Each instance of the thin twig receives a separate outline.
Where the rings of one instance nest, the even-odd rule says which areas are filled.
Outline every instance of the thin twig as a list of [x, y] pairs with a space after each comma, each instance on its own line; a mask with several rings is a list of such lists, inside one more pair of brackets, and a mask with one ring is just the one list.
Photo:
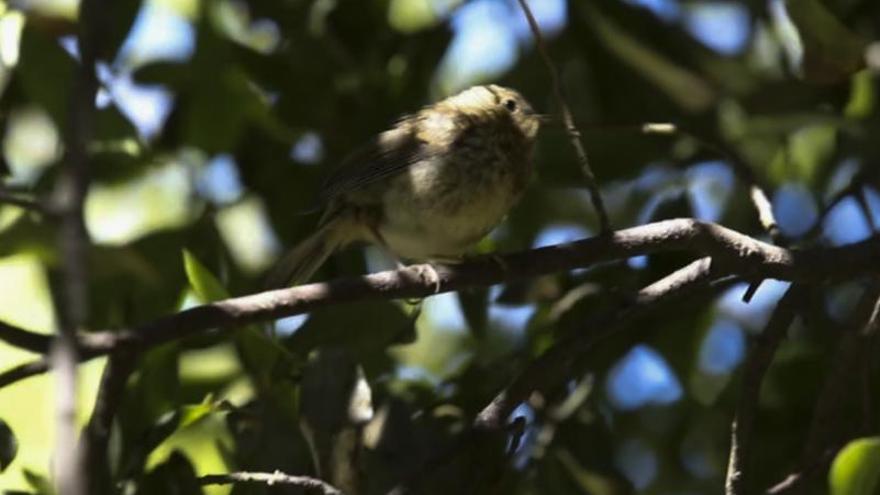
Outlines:
[[862, 335], [867, 336], [877, 335], [880, 330], [880, 296], [875, 301], [867, 322], [862, 329]]
[[7, 204], [19, 207], [28, 210], [37, 212], [42, 214], [46, 214], [51, 212], [50, 208], [47, 205], [35, 198], [28, 196], [11, 192], [0, 186], [0, 204]]
[[[719, 225], [690, 219], [677, 219], [663, 221], [618, 231], [612, 234], [505, 255], [475, 259], [458, 265], [436, 266], [437, 280], [426, 279], [421, 265], [363, 276], [301, 286], [228, 299], [188, 309], [118, 332], [97, 332], [81, 334], [78, 344], [83, 360], [103, 355], [125, 346], [134, 346], [140, 350], [216, 328], [226, 329], [305, 313], [321, 308], [355, 301], [401, 299], [425, 297], [438, 293], [491, 285], [660, 252], [683, 251], [709, 257], [727, 272], [750, 279], [770, 278], [812, 284], [823, 284], [851, 279], [880, 271], [880, 235], [847, 246], [788, 249], [765, 243]], [[0, 374], [0, 387], [45, 371], [49, 364], [40, 360]]]
[[715, 142], [704, 136], [676, 125], [672, 125], [678, 134], [692, 139], [702, 147], [717, 154], [727, 162], [737, 177], [748, 187], [750, 201], [755, 210], [761, 227], [770, 237], [776, 245], [787, 246], [787, 241], [782, 235], [773, 211], [771, 202], [766, 192], [767, 187], [762, 182], [754, 171], [736, 151], [727, 145]]
[[275, 485], [290, 485], [309, 490], [318, 490], [324, 495], [343, 495], [343, 492], [322, 480], [310, 477], [289, 475], [276, 470], [274, 473], [254, 472], [237, 472], [202, 476], [198, 480], [201, 485], [217, 485], [243, 483], [258, 483], [270, 486]]
[[775, 353], [796, 315], [796, 307], [802, 297], [803, 289], [797, 285], [792, 285], [779, 301], [774, 312], [750, 353], [744, 367], [743, 381], [731, 429], [731, 442], [725, 488], [725, 495], [742, 495], [747, 493], [748, 470], [751, 451], [752, 433], [758, 405], [761, 385]]
[[676, 299], [698, 288], [705, 288], [713, 278], [719, 276], [712, 270], [712, 261], [708, 258], [702, 258], [644, 288], [637, 293], [632, 304], [620, 310], [601, 314], [582, 325], [587, 331], [577, 333], [562, 339], [531, 363], [511, 384], [500, 393], [479, 413], [474, 425], [477, 429], [498, 429], [516, 407], [525, 400], [535, 391], [559, 383], [570, 367], [572, 362], [601, 340], [616, 332], [637, 317], [660, 304]]
[[772, 204], [766, 192], [767, 186], [762, 183], [749, 165], [730, 147], [714, 142], [708, 138], [697, 134], [671, 122], [649, 122], [640, 124], [588, 124], [581, 127], [617, 130], [626, 130], [650, 135], [669, 136], [677, 135], [691, 139], [703, 148], [720, 156], [726, 161], [736, 175], [749, 189], [749, 198], [755, 210], [762, 228], [777, 245], [783, 246], [787, 245], [787, 241], [782, 235], [772, 209]]
[[41, 354], [45, 354], [49, 352], [53, 338], [53, 336], [29, 331], [13, 325], [0, 321], [0, 340], [18, 348]]
[[577, 155], [590, 195], [591, 201], [599, 219], [601, 233], [606, 234], [611, 232], [612, 227], [608, 215], [601, 197], [601, 193], [582, 141], [580, 132], [575, 124], [573, 115], [564, 97], [560, 76], [546, 46], [540, 28], [529, 7], [526, 0], [518, 0], [529, 25], [539, 52], [549, 72], [556, 101], [562, 115], [564, 125], [570, 141]]
[[779, 495], [790, 491], [800, 486], [807, 480], [827, 467], [837, 454], [838, 449], [828, 449], [821, 457], [804, 469], [790, 473], [781, 481], [768, 488], [765, 492], [766, 495]]
[[[833, 209], [846, 199], [853, 196], [858, 197], [864, 194], [864, 187], [880, 179], [880, 173], [875, 169], [868, 170], [863, 169], [854, 174], [847, 185], [833, 194], [823, 206], [820, 211], [814, 223], [808, 230], [804, 237], [814, 237], [821, 233], [824, 222], [827, 217]], [[868, 221], [872, 223], [873, 217], [867, 212]]]
[[858, 203], [862, 214], [866, 222], [870, 227], [873, 232], [877, 232], [880, 228], [872, 212], [865, 187], [861, 187], [855, 195], [856, 200]]

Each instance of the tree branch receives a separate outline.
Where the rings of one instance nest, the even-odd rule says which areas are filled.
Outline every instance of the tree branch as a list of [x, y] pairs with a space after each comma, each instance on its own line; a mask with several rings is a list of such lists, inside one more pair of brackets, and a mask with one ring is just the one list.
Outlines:
[[774, 312], [750, 353], [744, 367], [743, 381], [731, 429], [731, 443], [725, 487], [725, 495], [740, 495], [748, 493], [746, 486], [748, 463], [751, 452], [752, 433], [758, 405], [761, 385], [766, 372], [781, 341], [796, 316], [796, 308], [803, 296], [803, 288], [793, 284], [779, 301]]
[[676, 299], [699, 288], [706, 288], [713, 275], [711, 262], [707, 257], [694, 262], [639, 291], [627, 306], [613, 309], [597, 315], [583, 324], [585, 331], [570, 334], [558, 342], [530, 364], [478, 414], [468, 432], [452, 445], [421, 465], [387, 494], [392, 495], [403, 495], [409, 493], [419, 493], [418, 485], [428, 479], [427, 474], [448, 462], [464, 449], [471, 448], [488, 434], [504, 432], [506, 428], [506, 420], [517, 406], [528, 399], [534, 393], [559, 385], [568, 377], [579, 374], [582, 370], [574, 370], [573, 362], [602, 339], [621, 330], [634, 320], [641, 317], [665, 303]]
[[128, 379], [136, 367], [138, 355], [136, 351], [124, 347], [112, 353], [104, 370], [92, 414], [82, 437], [82, 450], [84, 454], [88, 476], [89, 488], [88, 493], [113, 493], [111, 475], [107, 453], [113, 421], [123, 396]]
[[44, 354], [49, 352], [53, 338], [53, 336], [29, 331], [13, 325], [0, 321], [0, 340], [16, 347], [37, 353]]
[[[820, 284], [860, 277], [880, 271], [880, 236], [841, 247], [822, 247], [799, 250], [773, 246], [716, 224], [689, 219], [675, 219], [629, 228], [607, 235], [495, 257], [482, 257], [457, 265], [437, 266], [438, 284], [424, 278], [419, 266], [238, 297], [198, 306], [145, 323], [128, 330], [82, 334], [78, 344], [83, 360], [103, 355], [125, 346], [134, 346], [140, 350], [216, 328], [224, 329], [306, 313], [323, 307], [363, 300], [416, 298], [478, 286], [485, 286], [659, 252], [684, 251], [711, 258], [718, 270], [748, 279], [770, 278], [813, 284]], [[43, 372], [49, 364], [38, 361], [0, 374], [0, 386]]]
[[534, 38], [540, 55], [546, 66], [550, 75], [555, 98], [561, 112], [566, 132], [578, 158], [590, 195], [591, 201], [599, 219], [601, 233], [606, 234], [611, 232], [612, 227], [599, 190], [595, 175], [589, 162], [587, 154], [582, 142], [580, 132], [575, 124], [572, 112], [564, 97], [559, 72], [550, 56], [542, 35], [540, 28], [529, 7], [526, 0], [518, 0]]
[[0, 204], [7, 204], [19, 207], [28, 210], [37, 212], [43, 214], [49, 214], [53, 212], [49, 206], [35, 198], [11, 192], [0, 186]]
[[509, 386], [495, 397], [479, 414], [474, 423], [476, 429], [499, 429], [514, 409], [534, 392], [559, 383], [563, 380], [575, 359], [582, 355], [599, 341], [615, 333], [638, 317], [662, 304], [680, 297], [698, 288], [706, 288], [716, 273], [709, 258], [702, 258], [640, 290], [630, 304], [621, 309], [598, 315], [583, 324], [585, 331], [572, 334], [556, 343], [538, 358], [529, 364]]
[[203, 485], [216, 485], [242, 483], [258, 483], [270, 486], [277, 484], [294, 486], [308, 490], [318, 490], [324, 495], [343, 495], [343, 492], [329, 484], [321, 480], [312, 477], [288, 475], [276, 470], [274, 473], [251, 472], [238, 472], [223, 474], [201, 476], [198, 481]]
[[[824, 222], [832, 210], [843, 201], [848, 198], [853, 196], [858, 197], [862, 195], [865, 186], [873, 184], [875, 185], [880, 178], [880, 172], [873, 169], [862, 169], [853, 176], [847, 185], [835, 193], [825, 204], [821, 209], [813, 225], [809, 228], [804, 237], [814, 237], [822, 232]], [[868, 211], [866, 218], [870, 224], [873, 218]]]
[[843, 326], [837, 348], [832, 359], [814, 409], [809, 432], [806, 438], [801, 459], [801, 466], [809, 466], [821, 459], [829, 448], [836, 451], [849, 440], [864, 434], [861, 421], [850, 420], [847, 407], [854, 405], [862, 398], [859, 381], [853, 379], [860, 376], [860, 364], [865, 359], [875, 359], [874, 355], [864, 356], [865, 352], [874, 348], [871, 344], [873, 335], [864, 331], [871, 322], [880, 292], [880, 280], [874, 279], [866, 288], [852, 313], [850, 320]]
[[78, 37], [79, 65], [75, 73], [68, 106], [68, 120], [65, 135], [65, 164], [54, 187], [52, 206], [60, 215], [61, 223], [58, 235], [58, 245], [62, 258], [63, 277], [61, 296], [55, 307], [59, 317], [59, 336], [53, 343], [51, 357], [58, 381], [56, 396], [56, 434], [54, 460], [54, 483], [59, 493], [69, 495], [85, 495], [88, 482], [77, 440], [76, 422], [77, 366], [79, 361], [77, 332], [86, 324], [88, 308], [88, 280], [87, 257], [89, 241], [84, 218], [84, 205], [91, 177], [88, 148], [94, 132], [95, 100], [98, 89], [96, 66], [98, 51], [104, 27], [104, 11], [103, 0], [81, 0], [78, 12]]

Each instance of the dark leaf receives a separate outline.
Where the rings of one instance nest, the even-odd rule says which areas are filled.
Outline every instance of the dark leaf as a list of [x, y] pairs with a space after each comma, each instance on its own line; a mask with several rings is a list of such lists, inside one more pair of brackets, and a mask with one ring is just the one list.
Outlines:
[[0, 419], [0, 472], [3, 472], [12, 462], [15, 458], [18, 451], [18, 443], [14, 434], [6, 422]]

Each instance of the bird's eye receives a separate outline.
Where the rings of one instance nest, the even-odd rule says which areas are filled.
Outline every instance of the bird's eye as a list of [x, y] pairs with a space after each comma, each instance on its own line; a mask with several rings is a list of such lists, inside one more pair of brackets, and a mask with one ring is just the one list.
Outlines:
[[505, 107], [508, 111], [513, 112], [517, 110], [517, 104], [515, 100], [511, 99], [507, 99], [507, 100], [503, 102]]

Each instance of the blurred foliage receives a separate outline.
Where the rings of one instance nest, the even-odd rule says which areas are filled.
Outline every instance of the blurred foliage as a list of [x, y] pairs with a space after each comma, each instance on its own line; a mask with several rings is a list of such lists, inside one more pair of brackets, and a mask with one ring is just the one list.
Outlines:
[[[89, 329], [124, 328], [195, 304], [258, 291], [263, 275], [284, 246], [291, 246], [314, 228], [315, 190], [339, 159], [402, 115], [458, 89], [467, 60], [450, 56], [461, 32], [459, 13], [482, 2], [507, 13], [514, 59], [504, 67], [467, 73], [467, 83], [495, 82], [517, 88], [541, 111], [556, 113], [549, 77], [513, 1], [501, 0], [112, 0], [101, 13], [110, 28], [99, 44], [101, 90], [90, 149], [92, 181], [86, 216], [91, 237]], [[480, 409], [531, 360], [562, 336], [581, 331], [591, 316], [618, 307], [633, 292], [693, 259], [673, 254], [631, 260], [418, 302], [375, 301], [328, 308], [303, 317], [193, 337], [152, 349], [141, 357], [118, 410], [108, 455], [109, 491], [132, 493], [302, 493], [285, 486], [199, 487], [195, 476], [231, 471], [275, 471], [337, 479], [361, 493], [382, 494], [452, 447]], [[750, 168], [770, 192], [797, 185], [800, 203], [774, 202], [782, 226], [817, 222], [788, 241], [794, 246], [840, 243], [868, 235], [880, 220], [880, 111], [877, 106], [880, 4], [874, 0], [571, 1], [562, 4], [563, 22], [548, 32], [548, 43], [616, 228], [673, 217], [700, 217], [764, 239], [743, 183], [733, 178], [731, 158]], [[529, 420], [516, 450], [505, 454], [505, 438], [485, 438], [420, 480], [419, 493], [616, 494], [718, 493], [724, 481], [730, 423], [740, 387], [742, 350], [732, 358], [733, 340], [711, 348], [717, 322], [749, 341], [760, 331], [780, 292], [764, 284], [751, 305], [738, 302], [744, 287], [722, 294], [706, 294], [636, 321], [583, 356], [568, 384], [516, 411]], [[76, 57], [77, 21], [67, 2], [0, 2], [0, 168], [4, 189], [48, 198], [62, 165]], [[816, 459], [800, 459], [812, 426], [810, 417], [861, 282], [817, 290], [768, 372], [758, 408], [750, 486], [756, 494]], [[542, 132], [536, 155], [538, 178], [504, 224], [479, 246], [482, 251], [525, 249], [571, 225], [585, 233], [598, 230], [577, 162], [560, 126]], [[27, 265], [4, 280], [0, 318], [41, 331], [53, 331], [49, 304], [60, 283], [56, 221], [0, 203], [0, 267]], [[876, 394], [880, 372], [870, 356], [841, 394], [849, 425], [864, 425], [830, 469], [816, 469], [803, 493], [875, 493], [878, 475]], [[14, 401], [0, 389], [0, 489], [52, 494], [48, 438], [22, 436], [34, 407], [48, 407], [52, 400]], [[128, 46], [139, 21], [150, 12], [171, 16], [192, 36], [171, 56], [146, 56]], [[722, 6], [743, 12], [744, 43], [730, 50], [715, 50], [690, 23], [700, 9]], [[315, 437], [315, 396], [338, 381], [352, 403], [320, 435], [353, 436], [343, 445]], [[352, 276], [384, 265], [374, 251], [352, 248], [329, 259], [317, 278]], [[305, 387], [325, 352], [345, 357], [349, 374]], [[326, 448], [356, 451], [348, 466], [316, 467]], [[646, 122], [672, 122], [686, 132], [661, 136], [638, 131]], [[168, 99], [133, 102], [130, 87], [163, 92]], [[0, 346], [4, 370], [29, 357]], [[836, 193], [856, 192], [819, 218]], [[143, 115], [160, 115], [155, 130], [143, 125]], [[707, 370], [703, 358], [733, 363]], [[172, 33], [156, 31], [149, 40], [157, 44]], [[81, 385], [92, 391], [97, 380], [83, 379]], [[32, 394], [52, 393], [46, 382]]]

